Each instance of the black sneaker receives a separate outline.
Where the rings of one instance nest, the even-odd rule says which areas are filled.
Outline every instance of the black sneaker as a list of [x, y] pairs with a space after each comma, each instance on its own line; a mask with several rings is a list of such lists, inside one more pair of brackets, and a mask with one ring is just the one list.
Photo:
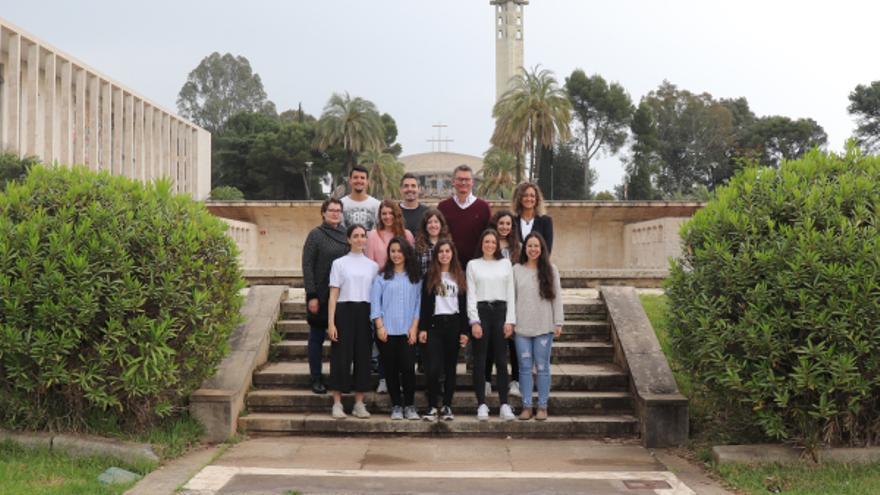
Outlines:
[[443, 420], [448, 421], [452, 421], [454, 418], [453, 411], [452, 413], [451, 407], [447, 406], [443, 406], [441, 409], [441, 416]]
[[321, 395], [327, 393], [327, 389], [320, 378], [319, 379], [313, 380], [311, 388], [313, 393]]
[[438, 416], [438, 412], [437, 408], [433, 407], [431, 408], [430, 408], [426, 414], [422, 415], [422, 419], [426, 421], [430, 421], [433, 422], [437, 420]]

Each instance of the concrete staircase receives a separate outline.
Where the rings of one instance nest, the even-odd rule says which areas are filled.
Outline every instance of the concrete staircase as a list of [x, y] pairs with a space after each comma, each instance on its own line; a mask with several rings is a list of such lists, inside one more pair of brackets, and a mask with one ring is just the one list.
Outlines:
[[[373, 417], [366, 420], [352, 418], [337, 421], [330, 417], [331, 395], [314, 395], [310, 389], [307, 356], [308, 327], [305, 321], [304, 303], [291, 301], [283, 302], [277, 328], [283, 339], [273, 346], [273, 359], [253, 374], [253, 388], [246, 397], [247, 414], [238, 419], [239, 430], [251, 434], [269, 435], [324, 434], [356, 435], [405, 433], [419, 435], [469, 435], [532, 437], [615, 437], [636, 438], [639, 434], [639, 423], [629, 385], [630, 377], [614, 360], [614, 350], [605, 304], [602, 300], [579, 297], [565, 301], [566, 323], [562, 337], [553, 343], [551, 396], [548, 421], [502, 421], [497, 417], [498, 397], [494, 392], [486, 399], [493, 415], [488, 422], [478, 422], [475, 417], [477, 403], [473, 392], [471, 375], [466, 369], [462, 352], [460, 358], [457, 389], [453, 405], [455, 421], [391, 421], [389, 417], [391, 406], [388, 394], [367, 393], [366, 404]], [[426, 409], [425, 375], [417, 374], [416, 405], [422, 413]], [[522, 403], [519, 398], [511, 396], [510, 403], [517, 414]], [[353, 404], [353, 396], [344, 396], [343, 401], [348, 412]], [[324, 362], [324, 378], [329, 374], [329, 363]], [[330, 344], [325, 342], [325, 356], [329, 356]], [[374, 374], [374, 388], [378, 378]]]

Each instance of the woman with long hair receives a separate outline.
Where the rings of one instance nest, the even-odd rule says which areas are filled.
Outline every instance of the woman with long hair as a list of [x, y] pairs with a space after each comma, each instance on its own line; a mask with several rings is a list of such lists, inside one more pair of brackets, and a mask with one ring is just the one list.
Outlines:
[[513, 267], [513, 271], [516, 289], [517, 313], [515, 342], [520, 362], [519, 376], [522, 394], [523, 409], [518, 419], [527, 420], [533, 417], [532, 404], [532, 367], [536, 369], [538, 398], [537, 411], [534, 416], [536, 420], [546, 420], [551, 380], [550, 361], [553, 338], [560, 336], [564, 320], [560, 279], [558, 269], [550, 262], [548, 246], [540, 233], [533, 232], [526, 236], [520, 263]]
[[415, 248], [420, 264], [421, 273], [424, 277], [431, 265], [432, 255], [434, 248], [440, 240], [446, 239], [450, 239], [448, 225], [444, 216], [437, 208], [429, 208], [425, 212], [419, 225], [418, 233], [416, 233]]
[[552, 217], [545, 214], [544, 201], [540, 188], [534, 183], [526, 181], [519, 184], [514, 191], [512, 199], [512, 207], [515, 213], [519, 236], [522, 246], [526, 236], [533, 231], [541, 234], [545, 241], [548, 253], [552, 252], [553, 242], [553, 226]]
[[[456, 371], [459, 349], [467, 344], [469, 329], [467, 313], [467, 287], [465, 275], [460, 265], [454, 244], [448, 238], [437, 241], [431, 265], [424, 279], [419, 322], [419, 341], [423, 344], [427, 344], [425, 356], [427, 363], [427, 392], [428, 410], [423, 418], [429, 421], [437, 421], [438, 415], [447, 421], [453, 420], [452, 401], [456, 385]], [[443, 379], [443, 406], [438, 412], [437, 399], [441, 392], [441, 375]]]
[[[488, 227], [497, 230], [499, 237], [499, 245], [502, 256], [513, 264], [518, 263], [520, 254], [520, 242], [517, 225], [514, 214], [508, 210], [499, 210], [493, 214]], [[518, 361], [514, 339], [508, 339], [507, 343], [509, 360], [511, 369], [509, 391], [509, 395], [520, 396], [520, 391], [518, 379], [519, 372]], [[486, 394], [491, 393], [491, 383], [493, 363], [495, 362], [493, 348], [489, 347], [487, 355], [486, 370]]]
[[405, 228], [402, 211], [397, 202], [387, 199], [380, 203], [377, 223], [375, 228], [369, 232], [365, 252], [366, 256], [376, 262], [378, 266], [383, 267], [387, 260], [387, 248], [392, 238], [397, 237], [404, 238], [412, 246], [414, 242], [413, 234]]
[[[421, 286], [418, 263], [412, 247], [403, 237], [393, 237], [387, 246], [387, 260], [380, 275], [373, 281], [371, 295], [371, 318], [375, 326], [380, 354], [385, 370], [385, 376], [392, 403], [391, 420], [405, 419], [416, 420], [420, 418], [416, 410], [414, 401], [415, 383], [414, 365], [415, 361], [414, 346], [416, 342], [420, 308]], [[403, 387], [403, 395], [401, 398], [401, 382]]]
[[348, 227], [346, 234], [350, 248], [349, 253], [333, 261], [329, 278], [328, 330], [327, 335], [331, 341], [330, 389], [333, 395], [332, 418], [342, 419], [346, 417], [341, 401], [341, 395], [354, 389], [356, 401], [352, 413], [357, 418], [365, 419], [371, 417], [364, 404], [364, 394], [371, 387], [371, 361], [372, 331], [370, 323], [370, 294], [373, 281], [378, 271], [377, 264], [364, 255], [367, 235], [366, 228], [356, 223]]
[[491, 346], [495, 356], [498, 375], [498, 392], [501, 405], [499, 415], [502, 420], [516, 419], [508, 403], [509, 377], [507, 367], [507, 352], [506, 340], [511, 338], [516, 320], [515, 290], [511, 262], [502, 257], [499, 247], [499, 236], [495, 230], [485, 229], [478, 240], [482, 256], [470, 260], [466, 270], [468, 319], [471, 325], [473, 364], [473, 383], [478, 403], [477, 420], [482, 421], [488, 420], [489, 411], [485, 398], [485, 374], [487, 350]]

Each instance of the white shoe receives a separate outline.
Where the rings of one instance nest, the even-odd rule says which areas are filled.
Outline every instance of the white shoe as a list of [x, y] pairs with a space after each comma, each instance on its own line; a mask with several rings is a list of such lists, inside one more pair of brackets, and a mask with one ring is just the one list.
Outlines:
[[501, 420], [507, 421], [515, 420], [515, 416], [512, 410], [508, 404], [501, 404], [499, 416]]
[[398, 406], [394, 405], [392, 409], [390, 417], [391, 420], [403, 420], [404, 418], [404, 412], [402, 406]]
[[488, 382], [485, 382], [484, 392], [485, 396], [489, 396], [492, 392], [492, 388], [491, 383], [487, 381]]
[[354, 407], [352, 411], [352, 416], [353, 414], [356, 418], [363, 419], [367, 419], [370, 417], [370, 413], [367, 410], [363, 402], [356, 402]]
[[421, 419], [415, 407], [416, 406], [406, 406], [404, 409], [404, 415], [407, 420], [417, 420]]
[[380, 379], [377, 387], [376, 392], [378, 394], [387, 394], [388, 392], [386, 381], [385, 379]]
[[331, 410], [331, 416], [335, 419], [345, 419], [347, 416], [344, 411], [343, 407], [341, 403], [334, 403]]
[[509, 395], [514, 396], [520, 397], [522, 396], [519, 385], [518, 381], [515, 380], [510, 382], [509, 389]]
[[488, 421], [489, 417], [489, 407], [485, 404], [480, 404], [477, 411], [477, 419], [480, 421]]

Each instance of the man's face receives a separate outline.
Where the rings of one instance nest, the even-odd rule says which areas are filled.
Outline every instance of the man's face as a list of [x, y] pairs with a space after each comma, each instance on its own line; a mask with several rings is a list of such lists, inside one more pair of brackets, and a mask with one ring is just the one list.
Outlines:
[[405, 201], [410, 202], [418, 201], [419, 193], [419, 185], [417, 179], [408, 178], [403, 181], [400, 187], [401, 194]]
[[350, 183], [351, 187], [354, 192], [360, 193], [364, 192], [367, 188], [369, 183], [368, 178], [366, 173], [359, 171], [353, 171], [350, 177]]
[[457, 171], [454, 175], [453, 180], [454, 184], [453, 184], [457, 194], [462, 196], [470, 194], [473, 184], [472, 173], [465, 171]]

